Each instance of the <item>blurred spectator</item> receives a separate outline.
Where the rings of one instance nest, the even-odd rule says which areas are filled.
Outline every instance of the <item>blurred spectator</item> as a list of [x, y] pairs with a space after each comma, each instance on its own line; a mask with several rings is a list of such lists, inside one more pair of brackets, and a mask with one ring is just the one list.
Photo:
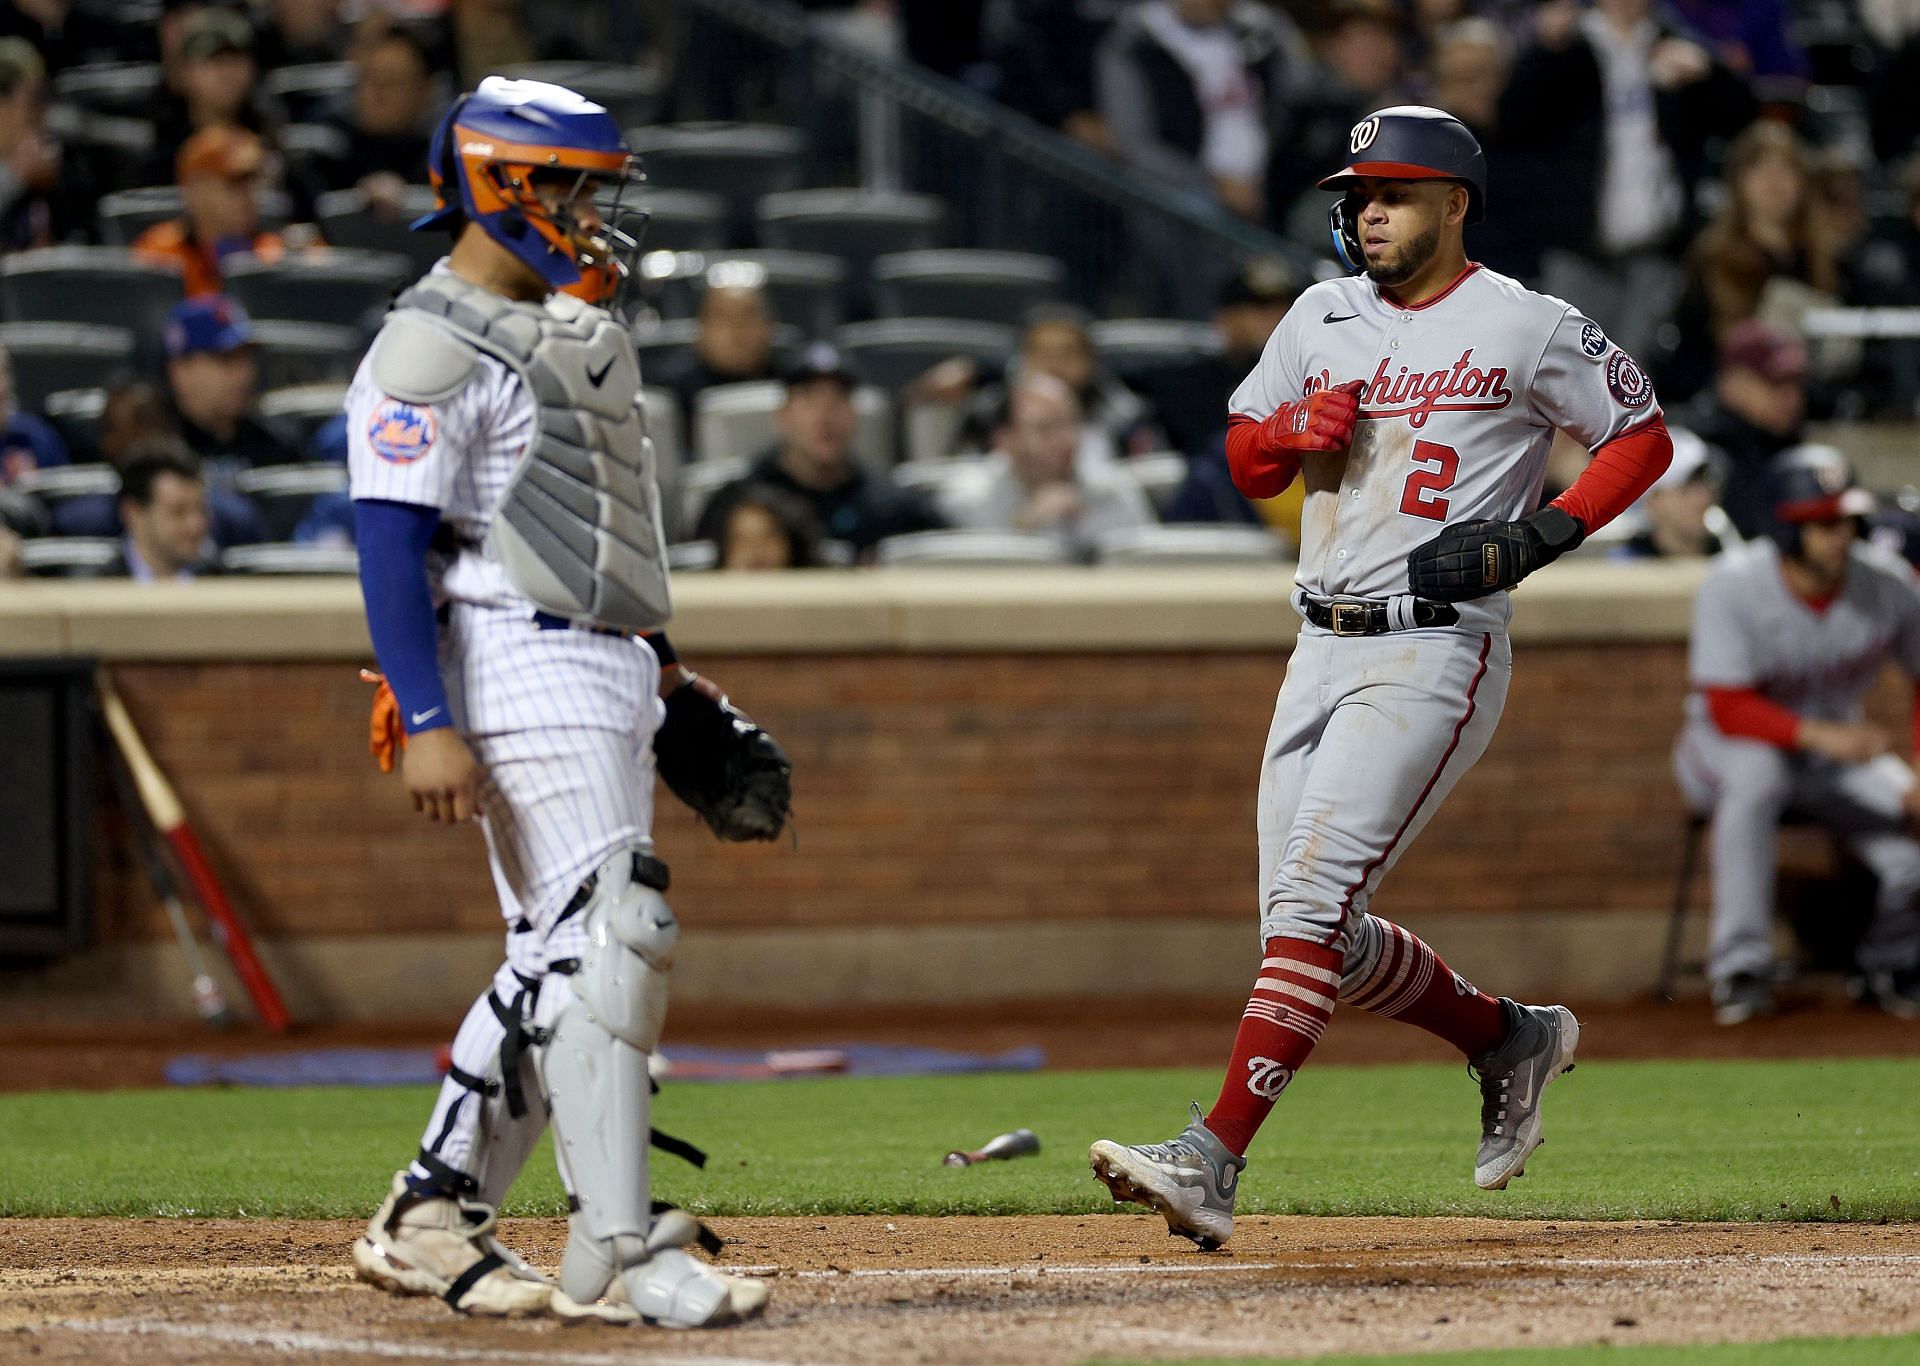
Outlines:
[[179, 444], [161, 441], [137, 453], [123, 471], [118, 510], [125, 529], [118, 571], [138, 582], [189, 581], [216, 570], [205, 484], [196, 460]]
[[1431, 55], [1426, 65], [1427, 103], [1451, 113], [1468, 126], [1485, 145], [1498, 121], [1500, 98], [1508, 82], [1514, 57], [1513, 45], [1506, 31], [1490, 20], [1464, 17], [1433, 34]]
[[[967, 426], [966, 443], [977, 448], [989, 439], [1006, 406], [1007, 385], [1030, 373], [1048, 374], [1064, 382], [1076, 395], [1084, 418], [1079, 461], [1083, 468], [1159, 448], [1165, 442], [1152, 422], [1146, 401], [1101, 367], [1089, 330], [1089, 317], [1078, 309], [1056, 305], [1034, 310], [1021, 334], [1018, 353], [1008, 367], [1005, 382], [982, 390], [973, 403]], [[971, 376], [971, 366], [962, 362]]]
[[301, 454], [253, 416], [257, 386], [252, 325], [243, 308], [223, 295], [185, 301], [171, 310], [166, 327], [167, 382], [177, 427], [188, 448], [201, 460], [214, 484], [222, 485], [243, 469], [300, 461]]
[[720, 489], [702, 515], [697, 536], [719, 543], [732, 501], [753, 484], [767, 485], [799, 497], [811, 509], [825, 535], [848, 543], [862, 553], [887, 536], [940, 527], [940, 518], [922, 495], [862, 470], [852, 456], [858, 418], [851, 398], [856, 381], [832, 346], [817, 343], [785, 377], [786, 397], [777, 414], [778, 444], [755, 463], [745, 478]]
[[1257, 363], [1267, 341], [1293, 303], [1300, 286], [1287, 262], [1274, 257], [1251, 261], [1222, 287], [1212, 321], [1221, 343], [1220, 354], [1198, 357], [1190, 363], [1137, 378], [1171, 447], [1191, 457], [1204, 452], [1227, 427], [1229, 397]]
[[1095, 83], [1095, 60], [1103, 37], [1123, 8], [1126, 0], [1008, 0], [987, 10], [985, 24], [987, 53], [997, 73], [996, 96], [1009, 106], [1097, 150], [1118, 155], [1113, 133], [1100, 113]]
[[1712, 49], [1723, 63], [1743, 77], [1766, 77], [1807, 78], [1810, 68], [1806, 54], [1794, 41], [1789, 32], [1790, 20], [1786, 0], [1667, 0], [1676, 21], [1698, 41]]
[[349, 31], [341, 19], [343, 0], [268, 0], [261, 11], [254, 53], [264, 72], [288, 66], [327, 63], [344, 59]]
[[1915, 91], [1920, 89], [1920, 28], [1906, 37], [1880, 66], [1870, 89], [1869, 110], [1873, 147], [1877, 157], [1884, 165], [1901, 161], [1920, 149], [1920, 99], [1915, 99]]
[[1350, 131], [1368, 112], [1400, 102], [1397, 92], [1402, 73], [1401, 12], [1391, 0], [1338, 0], [1327, 7], [1321, 27], [1312, 36], [1313, 61], [1289, 79], [1283, 134], [1276, 139], [1267, 185], [1272, 220], [1287, 224], [1304, 240], [1323, 241], [1326, 203], [1320, 195], [1302, 195], [1347, 156]]
[[263, 134], [268, 125], [257, 99], [258, 68], [253, 55], [253, 30], [245, 16], [225, 8], [207, 7], [189, 14], [182, 27], [177, 57], [167, 71], [166, 84], [153, 115], [155, 130], [154, 156], [149, 166], [149, 183], [164, 183], [174, 151], [199, 131], [234, 125]]
[[1016, 380], [1008, 393], [1006, 411], [995, 435], [995, 449], [980, 466], [955, 481], [942, 497], [942, 511], [954, 525], [972, 529], [1012, 530], [1045, 534], [1055, 540], [1070, 559], [1092, 560], [1099, 535], [1117, 529], [1153, 524], [1155, 516], [1143, 492], [1122, 466], [1108, 465], [1076, 470], [1076, 457], [1080, 444], [1081, 410], [1072, 389], [1055, 377], [1035, 371]]
[[691, 432], [698, 427], [692, 420], [698, 395], [707, 388], [727, 384], [772, 379], [776, 374], [774, 351], [775, 319], [756, 267], [756, 278], [735, 283], [712, 280], [701, 297], [698, 316], [699, 330], [692, 347], [671, 356], [647, 373], [645, 382], [671, 389], [677, 396]]
[[0, 526], [0, 579], [16, 579], [24, 576], [25, 570], [22, 555], [22, 538], [7, 526]]
[[1269, 122], [1279, 104], [1287, 36], [1276, 13], [1244, 0], [1147, 0], [1124, 12], [1102, 43], [1095, 63], [1098, 109], [1123, 158], [1148, 175], [1179, 189], [1206, 194], [1235, 215], [1256, 220], [1263, 217], [1270, 148]]
[[69, 0], [0, 0], [0, 37], [25, 39], [39, 54], [47, 70], [56, 73], [81, 64], [133, 57], [139, 42], [128, 26], [111, 17], [111, 11]]
[[36, 50], [22, 38], [0, 38], [0, 250], [17, 250], [48, 245], [64, 239], [91, 222], [94, 193], [84, 169], [71, 166], [45, 128], [46, 98], [45, 66]]
[[719, 568], [724, 570], [759, 571], [818, 567], [820, 530], [811, 508], [800, 498], [779, 488], [749, 483], [733, 493], [718, 528]]
[[377, 204], [397, 205], [404, 185], [425, 182], [434, 95], [430, 57], [424, 41], [412, 30], [398, 25], [355, 47], [357, 76], [350, 109], [327, 120], [326, 126], [338, 135], [337, 147], [311, 160], [310, 169], [325, 190], [363, 188]]
[[181, 269], [189, 298], [220, 293], [222, 260], [232, 255], [248, 253], [267, 261], [283, 258], [287, 245], [278, 233], [259, 230], [256, 200], [266, 162], [266, 147], [255, 134], [236, 127], [214, 127], [196, 133], [179, 148], [175, 172], [184, 203], [184, 217], [155, 224], [138, 235], [131, 248], [136, 255]]
[[165, 390], [160, 384], [146, 377], [130, 377], [108, 386], [101, 417], [99, 452], [104, 461], [122, 469], [137, 446], [154, 437], [179, 435], [177, 422]]
[[1749, 539], [1768, 533], [1773, 517], [1772, 467], [1775, 457], [1798, 441], [1805, 415], [1808, 359], [1805, 348], [1795, 335], [1755, 319], [1736, 324], [1720, 347], [1718, 369], [1711, 393], [1701, 395], [1681, 422], [1721, 455], [1727, 474], [1721, 502], [1741, 537]]
[[1669, 466], [1641, 498], [1636, 509], [1643, 526], [1615, 549], [1614, 558], [1633, 559], [1697, 557], [1717, 555], [1723, 546], [1711, 523], [1725, 517], [1717, 508], [1721, 478], [1709, 449], [1699, 437], [1678, 427], [1672, 430], [1674, 454]]
[[46, 420], [16, 406], [11, 359], [4, 347], [0, 347], [0, 424], [0, 483], [0, 487], [9, 486], [33, 470], [69, 464], [70, 456], [65, 441]]
[[1784, 125], [1762, 120], [1746, 129], [1729, 148], [1724, 176], [1728, 194], [1723, 208], [1693, 242], [1687, 258], [1687, 287], [1675, 319], [1682, 343], [1674, 365], [1679, 389], [1688, 393], [1696, 386], [1713, 349], [1738, 323], [1772, 307], [1802, 303], [1812, 294], [1830, 300], [1838, 293], [1840, 276], [1830, 243], [1822, 239], [1810, 192], [1807, 160], [1801, 141]]
[[[1757, 107], [1742, 81], [1697, 44], [1677, 36], [1656, 20], [1654, 0], [1598, 0], [1584, 13], [1570, 0], [1552, 0], [1535, 11], [1534, 39], [1520, 54], [1498, 110], [1498, 183], [1552, 187], [1552, 193], [1519, 194], [1505, 201], [1540, 251], [1541, 287], [1586, 309], [1630, 354], [1646, 354], [1656, 326], [1669, 315], [1682, 283], [1670, 260], [1688, 227], [1689, 188], [1701, 178], [1708, 140], [1729, 137], [1748, 123]], [[1511, 264], [1531, 275], [1536, 265], [1529, 259]]]

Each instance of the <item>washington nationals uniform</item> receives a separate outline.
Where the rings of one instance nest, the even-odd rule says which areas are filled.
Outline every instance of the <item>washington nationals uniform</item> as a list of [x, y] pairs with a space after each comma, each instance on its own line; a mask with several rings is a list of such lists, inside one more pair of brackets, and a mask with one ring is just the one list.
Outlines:
[[1781, 815], [1791, 807], [1811, 813], [1844, 836], [1880, 881], [1877, 913], [1859, 953], [1859, 966], [1868, 973], [1900, 973], [1920, 962], [1920, 844], [1910, 834], [1902, 802], [1915, 779], [1905, 764], [1890, 754], [1855, 765], [1758, 739], [1728, 736], [1714, 723], [1706, 693], [1718, 689], [1749, 690], [1801, 718], [1840, 722], [1862, 722], [1865, 697], [1888, 659], [1920, 678], [1920, 589], [1905, 562], [1874, 547], [1856, 543], [1842, 588], [1832, 602], [1819, 609], [1792, 593], [1783, 575], [1780, 550], [1773, 542], [1756, 540], [1716, 559], [1696, 595], [1690, 662], [1689, 716], [1675, 751], [1675, 773], [1691, 807], [1712, 813], [1713, 900], [1709, 974], [1718, 984], [1741, 974], [1767, 975], [1771, 966], [1776, 834]]
[[[1325, 281], [1303, 293], [1270, 339], [1260, 362], [1230, 400], [1235, 416], [1263, 422], [1285, 403], [1355, 380], [1365, 381], [1350, 451], [1303, 455], [1304, 507], [1295, 606], [1359, 599], [1386, 600], [1396, 625], [1412, 626], [1408, 554], [1450, 521], [1521, 518], [1539, 506], [1547, 454], [1557, 427], [1593, 450], [1658, 417], [1653, 391], [1637, 364], [1572, 307], [1482, 267], [1471, 265], [1451, 287], [1418, 306], [1402, 306], [1362, 276]], [[1488, 744], [1506, 700], [1510, 673], [1508, 593], [1459, 603], [1457, 623], [1340, 639], [1336, 630], [1304, 624], [1279, 698], [1263, 764], [1258, 812], [1262, 942], [1280, 935], [1341, 943], [1382, 879]], [[1348, 962], [1372, 963], [1373, 945], [1349, 945], [1367, 950]]]

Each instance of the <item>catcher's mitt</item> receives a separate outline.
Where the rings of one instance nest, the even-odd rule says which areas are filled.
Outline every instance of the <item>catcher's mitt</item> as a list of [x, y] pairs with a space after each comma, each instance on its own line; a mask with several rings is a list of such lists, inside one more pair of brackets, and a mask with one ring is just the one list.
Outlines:
[[791, 812], [791, 761], [772, 737], [722, 697], [715, 699], [690, 684], [679, 687], [666, 698], [666, 717], [653, 745], [659, 773], [673, 793], [707, 823], [719, 838], [731, 841], [775, 840], [785, 827]]
[[1461, 602], [1513, 587], [1529, 574], [1578, 546], [1586, 534], [1578, 521], [1561, 509], [1550, 505], [1518, 521], [1473, 520], [1450, 525], [1409, 554], [1409, 587], [1415, 597], [1443, 602]]

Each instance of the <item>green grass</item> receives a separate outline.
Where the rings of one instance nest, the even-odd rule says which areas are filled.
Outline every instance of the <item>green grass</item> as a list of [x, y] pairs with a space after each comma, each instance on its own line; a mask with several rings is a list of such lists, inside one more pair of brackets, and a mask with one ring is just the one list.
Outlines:
[[[1241, 1212], [1743, 1220], [1920, 1218], [1920, 1060], [1592, 1064], [1553, 1088], [1547, 1109], [1549, 1144], [1511, 1192], [1479, 1193], [1470, 1182], [1478, 1093], [1458, 1068], [1439, 1066], [1312, 1069], [1293, 1085], [1254, 1148], [1239, 1200]], [[1136, 1141], [1166, 1138], [1184, 1124], [1187, 1098], [1211, 1099], [1217, 1076], [1190, 1070], [671, 1086], [656, 1103], [656, 1123], [709, 1149], [714, 1159], [704, 1174], [664, 1156], [655, 1162], [660, 1194], [705, 1214], [1078, 1213], [1111, 1208], [1085, 1168], [1085, 1146], [1101, 1135]], [[0, 1213], [6, 1215], [364, 1215], [416, 1143], [431, 1097], [424, 1088], [311, 1090], [191, 1090], [22, 1094], [0, 1099]], [[941, 1155], [1024, 1124], [1046, 1145], [1038, 1158], [971, 1169], [943, 1168]], [[560, 1213], [562, 1194], [544, 1146], [508, 1202], [508, 1213]]]
[[[1751, 1344], [1720, 1344], [1677, 1346], [1593, 1346], [1465, 1352], [1410, 1356], [1341, 1355], [1287, 1360], [1283, 1366], [1598, 1366], [1601, 1362], [1608, 1366], [1908, 1366], [1920, 1358], [1920, 1334], [1894, 1337], [1797, 1339]], [[1282, 1366], [1278, 1358], [1206, 1358], [1159, 1364], [1172, 1366]]]

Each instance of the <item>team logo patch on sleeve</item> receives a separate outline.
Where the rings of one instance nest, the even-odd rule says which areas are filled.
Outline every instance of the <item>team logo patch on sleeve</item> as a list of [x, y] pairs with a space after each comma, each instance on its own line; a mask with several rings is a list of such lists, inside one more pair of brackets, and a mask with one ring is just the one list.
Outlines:
[[387, 398], [376, 407], [369, 422], [367, 436], [370, 447], [382, 460], [399, 465], [412, 464], [430, 453], [437, 434], [437, 425], [432, 409]]
[[1608, 363], [1607, 372], [1609, 389], [1616, 400], [1623, 406], [1630, 409], [1645, 408], [1653, 399], [1653, 389], [1649, 379], [1633, 359], [1625, 353], [1616, 351]]
[[1583, 353], [1590, 358], [1597, 360], [1604, 356], [1609, 346], [1609, 342], [1601, 328], [1594, 322], [1588, 321], [1583, 326], [1580, 338], [1580, 347]]

